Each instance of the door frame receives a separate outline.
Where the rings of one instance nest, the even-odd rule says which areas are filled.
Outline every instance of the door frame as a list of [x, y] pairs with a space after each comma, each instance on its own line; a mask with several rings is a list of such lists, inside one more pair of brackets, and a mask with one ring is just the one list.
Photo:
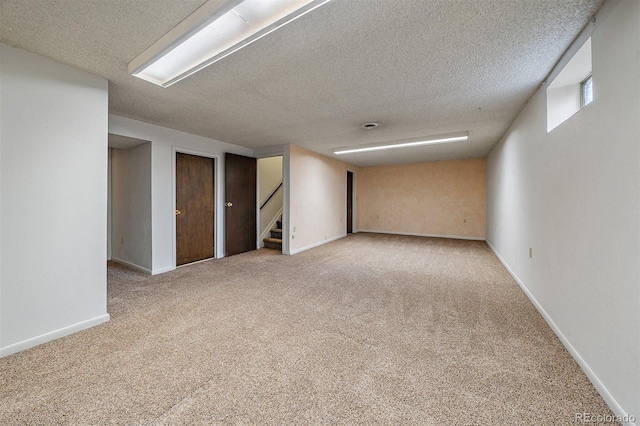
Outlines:
[[172, 208], [170, 213], [172, 218], [172, 265], [175, 270], [177, 266], [176, 241], [177, 234], [176, 229], [175, 213], [176, 209], [176, 154], [181, 153], [214, 159], [214, 210], [216, 213], [214, 216], [214, 245], [215, 247], [213, 259], [218, 259], [224, 257], [224, 220], [218, 212], [223, 212], [224, 178], [224, 171], [221, 165], [221, 156], [217, 154], [189, 149], [172, 145], [172, 170], [171, 179], [172, 201]]
[[[352, 191], [352, 233], [354, 234], [358, 232], [358, 230], [356, 226], [357, 220], [357, 174], [356, 170], [347, 167], [344, 175], [345, 177], [345, 189], [344, 198], [346, 204], [347, 193], [348, 195], [347, 186], [347, 173], [351, 172], [353, 176], [352, 185], [353, 186]], [[346, 220], [346, 205], [345, 203], [345, 222]], [[345, 235], [347, 235], [346, 232], [346, 226], [345, 229]]]

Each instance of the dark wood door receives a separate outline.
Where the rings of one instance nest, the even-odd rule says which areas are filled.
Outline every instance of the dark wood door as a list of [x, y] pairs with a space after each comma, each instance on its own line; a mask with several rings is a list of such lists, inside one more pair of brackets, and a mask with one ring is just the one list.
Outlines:
[[176, 153], [176, 262], [178, 266], [183, 264], [214, 257], [214, 159], [180, 153]]
[[347, 198], [346, 202], [347, 208], [347, 216], [346, 220], [347, 224], [347, 234], [351, 234], [353, 231], [353, 172], [347, 171]]
[[256, 249], [257, 234], [256, 213], [256, 185], [257, 159], [228, 153], [225, 156], [225, 207], [226, 255], [230, 256]]

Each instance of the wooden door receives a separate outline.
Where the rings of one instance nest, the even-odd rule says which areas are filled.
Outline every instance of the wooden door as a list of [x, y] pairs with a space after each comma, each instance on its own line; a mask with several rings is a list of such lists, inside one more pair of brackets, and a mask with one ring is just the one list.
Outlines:
[[230, 256], [248, 251], [255, 250], [257, 238], [256, 208], [257, 196], [256, 191], [257, 159], [228, 153], [225, 156], [225, 207], [226, 255]]
[[350, 235], [353, 231], [353, 172], [347, 171], [347, 198], [346, 202], [347, 208], [347, 215], [346, 221], [347, 229], [346, 233]]
[[176, 262], [178, 266], [183, 264], [214, 257], [214, 159], [180, 153], [176, 153]]

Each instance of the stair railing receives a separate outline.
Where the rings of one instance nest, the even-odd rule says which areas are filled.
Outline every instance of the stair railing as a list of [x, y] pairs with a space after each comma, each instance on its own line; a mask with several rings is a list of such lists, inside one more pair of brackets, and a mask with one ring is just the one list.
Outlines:
[[262, 210], [266, 205], [273, 197], [280, 188], [282, 187], [283, 183], [281, 181], [277, 188], [273, 191], [264, 203], [260, 206], [260, 210]]

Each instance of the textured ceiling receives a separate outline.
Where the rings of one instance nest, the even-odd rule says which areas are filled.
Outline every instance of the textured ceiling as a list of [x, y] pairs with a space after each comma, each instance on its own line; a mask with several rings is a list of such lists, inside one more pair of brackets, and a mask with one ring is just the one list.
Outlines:
[[[603, 0], [335, 0], [185, 80], [164, 89], [128, 75], [126, 64], [201, 5], [204, 0], [0, 0], [0, 41], [96, 74], [109, 80], [109, 106], [111, 113], [252, 148], [292, 143], [332, 157], [332, 148], [391, 141], [452, 132], [469, 131], [469, 142], [344, 156], [339, 159], [358, 165], [424, 161], [485, 156], [500, 137], [572, 41], [601, 7]], [[364, 130], [359, 125], [373, 120], [381, 124], [376, 130]]]

